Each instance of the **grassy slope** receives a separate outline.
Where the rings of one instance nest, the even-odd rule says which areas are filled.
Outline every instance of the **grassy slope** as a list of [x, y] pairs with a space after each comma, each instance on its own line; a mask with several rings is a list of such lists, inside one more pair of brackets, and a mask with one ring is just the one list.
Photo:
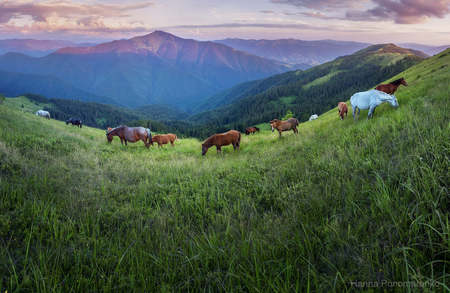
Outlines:
[[450, 53], [448, 49], [446, 54], [434, 57], [402, 73], [411, 86], [400, 88], [397, 95], [401, 107], [395, 110], [386, 105], [379, 107], [371, 121], [362, 118], [357, 124], [350, 119], [339, 121], [336, 108], [314, 121], [300, 124], [300, 135], [285, 134], [281, 140], [269, 131], [243, 138], [241, 152], [233, 153], [228, 146], [222, 156], [217, 156], [212, 148], [204, 159], [200, 155], [200, 143], [194, 139], [183, 139], [174, 147], [145, 149], [141, 143], [122, 147], [116, 138], [111, 146], [105, 143], [104, 132], [90, 128], [79, 129], [0, 106], [0, 292], [27, 289], [34, 291], [123, 291], [127, 289], [172, 291], [209, 289], [229, 291], [351, 291], [350, 281], [383, 278], [393, 281], [436, 281], [437, 287], [424, 289], [444, 291], [449, 279], [448, 153], [449, 149], [449, 75]]
[[5, 105], [10, 108], [17, 109], [27, 113], [34, 113], [39, 110], [44, 108], [50, 106], [50, 104], [34, 102], [23, 96], [18, 97], [14, 98], [9, 98], [5, 99]]

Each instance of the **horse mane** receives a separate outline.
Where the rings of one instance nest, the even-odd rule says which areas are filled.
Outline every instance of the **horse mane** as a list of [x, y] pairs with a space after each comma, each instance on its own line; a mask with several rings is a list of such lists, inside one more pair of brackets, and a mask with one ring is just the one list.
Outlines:
[[404, 78], [399, 78], [401, 79], [398, 79], [390, 83], [391, 84], [396, 86], [400, 85], [402, 81]]
[[108, 135], [122, 128], [127, 127], [123, 125], [120, 125], [120, 126], [113, 128], [108, 132], [108, 130], [106, 134]]
[[216, 135], [217, 134], [214, 134], [212, 135], [205, 140], [202, 144], [203, 145], [208, 147], [212, 146], [212, 141]]

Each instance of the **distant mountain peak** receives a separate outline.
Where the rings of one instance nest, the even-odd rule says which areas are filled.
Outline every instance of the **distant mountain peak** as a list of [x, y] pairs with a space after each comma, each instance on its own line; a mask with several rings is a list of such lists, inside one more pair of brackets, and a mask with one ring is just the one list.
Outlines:
[[159, 30], [156, 30], [148, 34], [142, 36], [138, 36], [131, 39], [129, 40], [150, 39], [163, 39], [167, 40], [174, 39], [182, 39], [180, 38], [167, 32]]
[[414, 55], [423, 58], [425, 58], [429, 56], [420, 51], [409, 49], [403, 48], [396, 45], [392, 43], [388, 43], [386, 44], [379, 44], [370, 46], [367, 48], [360, 51], [361, 53], [378, 54], [398, 53], [399, 54]]

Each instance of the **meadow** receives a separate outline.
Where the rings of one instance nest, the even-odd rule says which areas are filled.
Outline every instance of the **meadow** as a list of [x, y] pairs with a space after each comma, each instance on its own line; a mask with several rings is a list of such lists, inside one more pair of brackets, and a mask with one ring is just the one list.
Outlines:
[[[240, 152], [226, 146], [219, 156], [212, 147], [205, 157], [201, 156], [201, 141], [193, 138], [181, 138], [174, 146], [144, 148], [142, 142], [123, 147], [117, 138], [107, 144], [104, 130], [87, 127], [76, 128], [59, 121], [42, 119], [5, 103], [0, 107], [0, 292], [34, 292], [155, 291], [164, 292], [197, 291], [306, 292], [351, 292], [355, 291], [442, 292], [450, 290], [449, 181], [450, 115], [449, 111], [450, 49], [391, 78], [405, 77], [410, 86], [400, 88], [396, 95], [401, 105], [397, 110], [385, 104], [376, 109], [373, 120], [366, 120], [367, 111], [361, 111], [360, 121], [354, 122], [350, 116], [341, 122], [336, 108], [324, 114], [317, 120], [300, 124], [298, 136], [284, 132], [282, 140], [265, 125], [260, 134], [242, 137]], [[403, 286], [368, 288], [360, 284], [382, 280], [405, 282]], [[413, 284], [427, 284], [418, 288]]]

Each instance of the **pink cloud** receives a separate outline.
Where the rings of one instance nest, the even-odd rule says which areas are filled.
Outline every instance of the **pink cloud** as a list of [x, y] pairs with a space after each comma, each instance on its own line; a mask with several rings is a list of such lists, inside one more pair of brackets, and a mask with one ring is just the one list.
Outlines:
[[[272, 3], [281, 4], [286, 4], [302, 8], [321, 10], [322, 12], [326, 12], [337, 9], [345, 12], [347, 19], [351, 20], [368, 21], [391, 20], [397, 23], [406, 24], [419, 23], [423, 22], [428, 18], [444, 18], [450, 11], [450, 0], [372, 0], [368, 1], [354, 0], [271, 0]], [[302, 12], [297, 14], [318, 18], [331, 19], [336, 17], [330, 16], [316, 12], [312, 13], [308, 12]], [[362, 5], [362, 3], [375, 5], [373, 8], [366, 10], [355, 10], [355, 8]]]
[[351, 7], [361, 2], [361, 0], [271, 0], [272, 3], [281, 4], [287, 4], [299, 7], [302, 7], [314, 9], [321, 9], [338, 8], [342, 8]]
[[396, 23], [405, 24], [419, 23], [424, 21], [428, 18], [435, 17], [442, 18], [450, 12], [450, 0], [402, 0], [398, 1], [388, 0], [373, 0], [377, 5], [376, 7], [367, 11], [367, 14], [378, 19], [393, 19]]
[[[28, 34], [32, 33], [53, 32], [60, 32], [92, 34], [107, 32], [121, 32], [125, 33], [130, 32], [142, 32], [148, 30], [141, 24], [128, 21], [118, 21], [118, 19], [129, 17], [128, 12], [145, 8], [151, 6], [152, 2], [146, 2], [126, 5], [122, 4], [86, 4], [78, 3], [68, 0], [49, 0], [37, 2], [33, 1], [6, 1], [0, 2], [0, 31], [5, 32], [15, 32]], [[30, 17], [31, 21], [23, 25], [17, 25], [14, 21], [24, 17]], [[107, 22], [108, 19], [114, 19], [114, 21]]]
[[123, 17], [130, 16], [125, 12], [140, 9], [148, 7], [152, 5], [152, 3], [148, 2], [130, 5], [83, 4], [77, 3], [67, 0], [53, 0], [40, 2], [22, 1], [9, 1], [7, 0], [0, 3], [0, 23], [5, 23], [14, 18], [26, 15], [31, 16], [36, 21], [46, 21], [47, 17], [54, 16], [68, 18], [79, 16], [91, 16], [114, 17]]

